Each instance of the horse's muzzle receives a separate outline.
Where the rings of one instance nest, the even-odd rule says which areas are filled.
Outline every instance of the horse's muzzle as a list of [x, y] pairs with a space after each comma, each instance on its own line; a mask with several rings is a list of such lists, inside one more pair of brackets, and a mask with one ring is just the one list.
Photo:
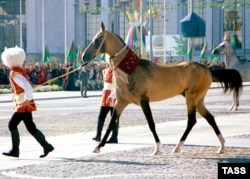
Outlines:
[[220, 53], [218, 49], [214, 49], [212, 52], [212, 54], [216, 55], [217, 57]]
[[87, 54], [89, 53], [86, 53], [82, 55], [82, 59], [83, 63], [87, 63], [94, 59], [96, 56], [94, 55], [95, 56], [89, 55]]

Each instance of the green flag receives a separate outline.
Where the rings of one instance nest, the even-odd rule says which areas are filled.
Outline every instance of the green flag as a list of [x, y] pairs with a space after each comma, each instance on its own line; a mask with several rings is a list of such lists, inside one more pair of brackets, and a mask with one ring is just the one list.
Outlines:
[[204, 61], [206, 58], [207, 44], [208, 43], [205, 43], [202, 49], [200, 56], [200, 61]]
[[83, 50], [81, 45], [79, 45], [77, 56], [77, 67], [81, 67], [82, 65], [82, 59], [81, 58]]
[[[210, 57], [210, 61], [214, 62], [218, 60], [218, 56], [212, 53], [211, 53]], [[213, 51], [214, 49], [216, 47], [213, 47]]]
[[191, 61], [193, 57], [192, 46], [193, 45], [191, 45], [188, 51], [188, 61]]
[[217, 56], [212, 53], [211, 53], [210, 57], [210, 61], [214, 62], [218, 60], [217, 58], [219, 58]]
[[74, 64], [77, 58], [77, 56], [75, 48], [74, 39], [71, 44], [71, 46], [67, 56], [67, 62], [69, 62], [73, 64], [73, 62]]
[[237, 39], [236, 34], [232, 34], [230, 38], [230, 44], [234, 50], [235, 48], [236, 50], [236, 44], [237, 46], [236, 41], [236, 37]]
[[49, 51], [47, 46], [46, 44], [44, 51], [44, 52], [43, 56], [44, 54], [43, 59], [43, 63], [47, 63], [50, 62], [50, 56]]

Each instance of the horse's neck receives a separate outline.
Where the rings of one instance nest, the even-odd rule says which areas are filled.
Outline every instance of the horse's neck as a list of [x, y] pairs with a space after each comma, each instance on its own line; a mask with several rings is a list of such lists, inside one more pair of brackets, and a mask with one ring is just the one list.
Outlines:
[[113, 68], [116, 68], [126, 56], [129, 50], [128, 47], [125, 47], [120, 50], [118, 52], [117, 50], [115, 56], [111, 56], [111, 64]]
[[227, 68], [232, 68], [238, 65], [239, 63], [239, 61], [235, 53], [232, 51], [232, 52], [225, 54], [224, 59], [225, 64]]

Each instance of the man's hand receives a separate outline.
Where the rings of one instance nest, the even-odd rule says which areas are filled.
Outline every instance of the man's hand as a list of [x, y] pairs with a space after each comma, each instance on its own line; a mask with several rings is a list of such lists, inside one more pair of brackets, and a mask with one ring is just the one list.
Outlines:
[[106, 99], [106, 103], [112, 103], [113, 101], [113, 100], [110, 96]]

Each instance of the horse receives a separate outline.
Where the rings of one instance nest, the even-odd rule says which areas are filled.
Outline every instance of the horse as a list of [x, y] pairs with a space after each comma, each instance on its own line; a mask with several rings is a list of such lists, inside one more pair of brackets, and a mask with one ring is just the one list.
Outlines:
[[[214, 117], [207, 109], [204, 104], [204, 99], [207, 92], [211, 85], [213, 76], [222, 83], [224, 83], [224, 79], [219, 77], [225, 71], [218, 71], [212, 74], [207, 67], [197, 62], [186, 61], [173, 63], [174, 64], [159, 64], [152, 62], [149, 60], [140, 59], [126, 44], [118, 35], [105, 29], [104, 23], [101, 23], [100, 31], [97, 33], [89, 44], [84, 50], [82, 54], [83, 65], [85, 65], [96, 57], [104, 53], [108, 54], [110, 56], [109, 63], [112, 68], [116, 86], [116, 100], [112, 117], [105, 134], [100, 142], [95, 148], [93, 152], [95, 153], [99, 153], [101, 148], [105, 146], [106, 141], [114, 125], [118, 125], [119, 119], [123, 111], [129, 104], [133, 103], [140, 106], [146, 118], [149, 128], [153, 135], [156, 145], [153, 155], [157, 155], [161, 154], [160, 149], [161, 143], [155, 128], [155, 124], [153, 118], [150, 106], [150, 102], [159, 101], [179, 95], [183, 95], [186, 99], [187, 113], [187, 126], [178, 144], [174, 147], [173, 152], [180, 152], [188, 135], [193, 127], [196, 123], [196, 111], [203, 117], [204, 117], [213, 129], [217, 136], [220, 143], [220, 147], [217, 152], [220, 153], [225, 153], [225, 140], [217, 125]], [[223, 85], [224, 90], [227, 87], [233, 88], [230, 86]]]
[[[237, 111], [239, 106], [239, 101], [240, 95], [242, 91], [243, 86], [242, 81], [241, 75], [240, 74], [237, 70], [233, 69], [222, 69], [218, 70], [210, 69], [211, 73], [212, 73], [213, 79], [215, 82], [219, 82], [223, 84], [220, 85], [225, 85], [224, 91], [222, 92], [226, 93], [229, 89], [230, 92], [233, 92], [233, 100], [232, 104], [228, 109], [228, 111]], [[219, 77], [215, 77], [219, 75], [221, 77], [217, 78]], [[217, 73], [219, 74], [214, 74]], [[222, 79], [224, 80], [221, 80]]]
[[240, 62], [236, 55], [234, 50], [231, 45], [230, 45], [228, 41], [225, 40], [218, 45], [218, 46], [213, 49], [212, 53], [217, 56], [221, 54], [224, 54], [224, 58], [225, 66], [227, 69], [234, 69], [238, 70], [241, 75], [243, 83], [244, 82], [250, 81], [250, 64], [248, 63], [246, 63]]

